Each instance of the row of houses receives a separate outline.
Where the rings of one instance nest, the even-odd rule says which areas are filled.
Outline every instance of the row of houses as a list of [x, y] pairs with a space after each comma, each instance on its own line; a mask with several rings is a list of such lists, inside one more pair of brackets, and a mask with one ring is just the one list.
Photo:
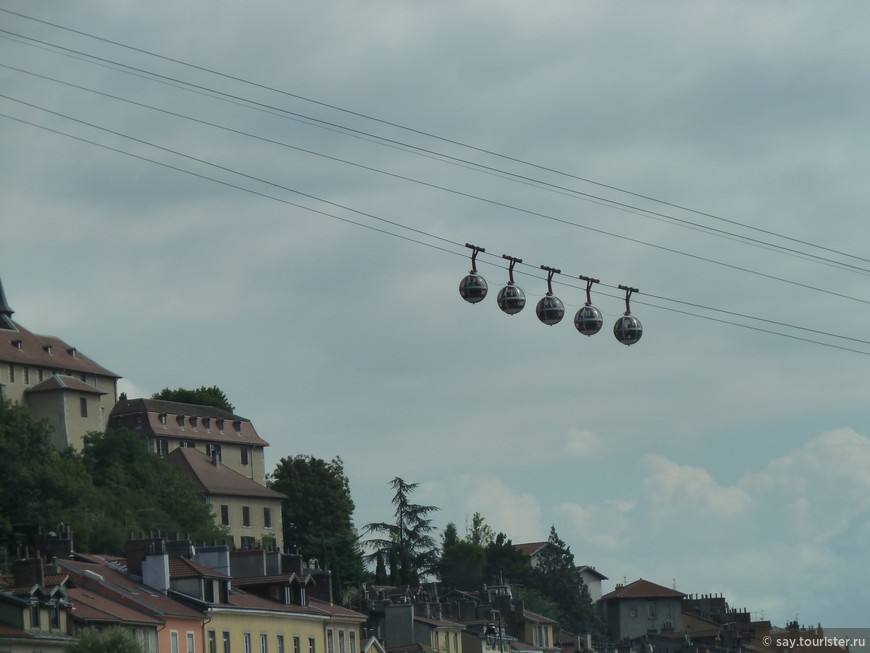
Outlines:
[[[0, 282], [0, 399], [21, 403], [52, 426], [54, 447], [81, 450], [87, 432], [123, 427], [139, 434], [151, 450], [186, 474], [230, 536], [222, 546], [202, 547], [159, 539], [130, 541], [126, 559], [76, 553], [69, 530], [62, 528], [41, 543], [39, 554], [15, 561], [12, 575], [0, 578], [0, 653], [38, 653], [61, 649], [84, 628], [122, 627], [136, 635], [146, 653], [370, 653], [408, 653], [431, 651], [442, 653], [571, 653], [593, 649], [590, 637], [561, 631], [553, 620], [529, 610], [507, 585], [488, 587], [479, 592], [446, 592], [435, 584], [415, 588], [360, 585], [347, 606], [334, 605], [328, 571], [284, 551], [281, 505], [284, 496], [266, 487], [265, 442], [249, 419], [217, 408], [150, 399], [118, 397], [118, 376], [57, 337], [35, 334], [16, 322]], [[602, 592], [603, 575], [591, 565], [579, 568], [606, 629], [605, 646], [626, 653], [656, 649], [662, 653], [768, 651], [758, 638], [772, 628], [768, 622], [753, 622], [745, 611], [731, 610], [721, 597], [693, 597], [643, 579]], [[516, 545], [533, 567], [548, 544], [537, 542]]]

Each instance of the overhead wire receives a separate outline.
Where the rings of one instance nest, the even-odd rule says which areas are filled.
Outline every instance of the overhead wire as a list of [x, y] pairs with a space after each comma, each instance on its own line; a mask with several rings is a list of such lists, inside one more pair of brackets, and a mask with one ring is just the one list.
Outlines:
[[[821, 250], [870, 264], [869, 259], [758, 227], [648, 195], [635, 192], [612, 184], [608, 184], [477, 146], [440, 135], [325, 102], [210, 68], [188, 62], [70, 27], [0, 7], [0, 11], [99, 41], [203, 72], [272, 92], [326, 108], [436, 140], [543, 171], [611, 190], [697, 215]], [[705, 225], [694, 225], [700, 228], [719, 232]], [[679, 220], [671, 216], [662, 216], [670, 219]], [[562, 189], [572, 192], [578, 192], [571, 189]], [[795, 251], [788, 248], [782, 248], [786, 251]]]
[[[0, 112], [2, 117], [146, 162], [268, 199], [390, 236], [459, 256], [464, 256], [459, 252], [415, 238], [410, 237], [318, 209], [187, 169], [95, 141]], [[290, 192], [397, 227], [403, 228], [420, 235], [457, 247], [463, 246], [455, 241], [368, 213], [364, 212], [253, 176], [139, 139], [76, 119], [70, 120], [169, 153], [231, 173], [256, 182]], [[864, 351], [827, 342], [803, 337], [674, 308], [661, 306], [635, 298], [635, 304], [642, 305], [724, 324], [735, 326], [854, 353], [870, 355], [870, 351]], [[870, 345], [870, 341], [724, 310], [646, 293], [648, 297], [716, 312], [834, 338]], [[582, 286], [559, 280], [560, 285], [580, 290]], [[30, 104], [34, 108], [62, 117], [67, 116]], [[539, 275], [520, 273], [542, 279]], [[614, 288], [603, 283], [604, 287]]]
[[[683, 226], [704, 230], [714, 235], [727, 236], [744, 242], [829, 265], [848, 268], [864, 273], [870, 273], [870, 269], [860, 267], [741, 235], [694, 223], [669, 215], [580, 191], [479, 163], [469, 161], [443, 153], [299, 113], [184, 81], [101, 57], [5, 30], [0, 29], [0, 33], [10, 35], [46, 46], [143, 74], [165, 83], [181, 84], [209, 94], [233, 99], [251, 106], [310, 121], [315, 124], [361, 136], [394, 146], [419, 152], [450, 162], [472, 167], [488, 173], [511, 177], [519, 181], [562, 192], [621, 210], [627, 210], [642, 216], [665, 220]], [[370, 118], [366, 115], [324, 104], [295, 94], [224, 73], [66, 27], [9, 11], [13, 14], [150, 56], [291, 97], [334, 108], [349, 114]], [[567, 176], [571, 175], [479, 148], [410, 128], [394, 125], [400, 128], [482, 152]], [[765, 232], [790, 240], [870, 263], [870, 259], [865, 259], [772, 232]], [[592, 183], [664, 204], [668, 203], [618, 188], [590, 181]], [[671, 206], [711, 217], [715, 216], [676, 205]], [[393, 123], [375, 118], [369, 119], [393, 126]], [[747, 228], [766, 231], [734, 222]], [[589, 181], [578, 177], [582, 181]]]
[[[47, 111], [65, 119], [79, 122], [93, 128], [109, 132], [121, 137], [130, 139], [149, 146], [164, 150], [178, 156], [185, 157], [203, 164], [213, 166], [231, 174], [236, 174], [251, 180], [270, 185], [293, 193], [297, 193], [302, 196], [310, 199], [327, 203], [341, 209], [354, 212], [372, 219], [379, 220], [397, 227], [410, 230], [424, 236], [440, 240], [454, 246], [461, 246], [460, 244], [424, 231], [415, 229], [394, 221], [387, 220], [373, 214], [362, 212], [340, 204], [331, 202], [315, 196], [294, 189], [270, 182], [252, 175], [248, 175], [236, 170], [187, 155], [158, 145], [117, 132], [112, 131], [98, 125], [79, 120], [58, 112], [53, 112], [33, 104], [25, 102], [9, 96], [2, 96], [14, 102], [20, 102], [24, 104], [40, 110]], [[0, 114], [9, 119], [15, 120], [68, 137], [72, 138], [117, 152], [123, 154], [161, 165], [172, 169], [206, 179], [213, 182], [219, 183], [251, 193], [274, 200], [281, 201], [292, 206], [295, 206], [310, 211], [331, 217], [360, 226], [372, 229], [379, 232], [405, 239], [406, 240], [438, 249], [455, 254], [453, 251], [443, 247], [435, 246], [429, 243], [381, 229], [357, 221], [349, 220], [303, 205], [294, 203], [241, 186], [206, 176], [175, 166], [173, 166], [128, 152], [92, 141], [41, 125], [27, 121], [5, 114]], [[649, 296], [665, 301], [675, 302], [707, 310], [716, 311], [726, 313], [746, 319], [759, 320], [770, 323], [797, 329], [829, 337], [837, 338], [841, 338], [852, 341], [866, 344], [870, 344], [870, 342], [858, 339], [825, 332], [773, 321], [737, 313], [733, 313], [688, 302], [682, 302], [664, 297], [652, 295], [645, 293]], [[788, 337], [795, 337], [776, 331], [771, 331], [752, 326], [711, 317], [685, 311], [657, 306], [643, 302], [636, 302], [637, 303], [646, 304], [664, 310], [670, 310], [692, 316], [742, 327]], [[858, 350], [854, 350], [823, 342], [805, 338], [797, 337], [798, 340], [803, 340], [817, 344], [834, 347], [840, 349], [844, 349], [858, 353], [868, 353]], [[455, 192], [450, 189], [408, 178], [411, 181], [425, 184], [451, 192]], [[837, 293], [830, 293], [849, 299], [853, 299], [857, 301], [865, 301], [857, 298], [853, 298]], [[198, 119], [169, 112], [168, 113], [193, 120], [200, 120]], [[515, 210], [523, 210], [503, 203], [502, 205]], [[478, 198], [475, 196], [470, 196], [476, 199], [481, 199], [484, 201], [490, 201], [485, 198]], [[180, 82], [183, 88], [187, 86], [187, 82]], [[541, 214], [540, 217], [546, 217], [553, 220], [552, 216], [548, 216]], [[206, 123], [223, 129], [223, 126]], [[576, 226], [586, 227], [583, 225], [579, 225], [565, 221]], [[250, 134], [244, 134], [257, 138], [261, 138]], [[130, 101], [123, 98], [114, 98], [126, 101]], [[142, 106], [149, 106], [139, 103], [133, 103]], [[623, 237], [616, 234], [607, 234], [619, 237]], [[321, 153], [310, 152], [319, 156]], [[790, 282], [790, 280], [776, 279]], [[237, 131], [230, 128], [226, 128], [232, 131]], [[827, 292], [821, 289], [815, 289], [824, 292]], [[93, 92], [102, 93], [98, 91], [91, 91]], [[92, 89], [82, 89], [86, 91]], [[675, 251], [675, 253], [683, 253], [681, 252]], [[809, 287], [811, 290], [816, 288]], [[25, 73], [30, 71], [21, 71]], [[52, 80], [56, 82], [61, 80]], [[296, 147], [291, 145], [287, 147]], [[360, 164], [351, 164], [355, 166]], [[393, 173], [384, 173], [388, 175]], [[533, 215], [537, 212], [531, 212]], [[566, 286], [571, 284], [562, 284]], [[84, 55], [89, 57], [91, 55]]]

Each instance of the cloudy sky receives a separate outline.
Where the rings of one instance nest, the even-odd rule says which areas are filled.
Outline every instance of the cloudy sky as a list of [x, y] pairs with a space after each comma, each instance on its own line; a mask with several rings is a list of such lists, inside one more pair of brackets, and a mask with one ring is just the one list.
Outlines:
[[[219, 385], [271, 445], [267, 465], [295, 453], [343, 459], [357, 506], [356, 524], [390, 519], [390, 478], [420, 483], [414, 499], [441, 507], [435, 523], [464, 525], [474, 511], [516, 542], [544, 540], [553, 524], [581, 563], [593, 565], [614, 583], [644, 578], [689, 593], [720, 593], [758, 618], [842, 627], [865, 626], [870, 604], [870, 426], [868, 419], [870, 225], [870, 42], [866, 37], [870, 6], [861, 2], [419, 1], [243, 2], [0, 1], [0, 275], [16, 319], [31, 330], [61, 337], [124, 378], [121, 390], [144, 397], [165, 387]], [[508, 317], [494, 301], [509, 275], [502, 253], [521, 258], [514, 275], [529, 300], [524, 312]], [[606, 324], [593, 338], [577, 333], [571, 317], [586, 300], [582, 275], [598, 278], [591, 292]], [[466, 242], [484, 247], [476, 265], [491, 289], [483, 303], [464, 303], [457, 286], [472, 266]], [[548, 287], [543, 265], [557, 268], [552, 289], [566, 306], [566, 318], [554, 327], [539, 323], [533, 309]], [[629, 305], [644, 327], [642, 340], [628, 348], [615, 340], [611, 326], [627, 310], [621, 284], [636, 288]]]

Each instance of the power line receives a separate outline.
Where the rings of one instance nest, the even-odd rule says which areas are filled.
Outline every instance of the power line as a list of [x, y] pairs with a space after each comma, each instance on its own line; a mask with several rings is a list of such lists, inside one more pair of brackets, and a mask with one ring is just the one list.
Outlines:
[[[346, 218], [243, 186], [222, 180], [101, 143], [0, 112], [2, 117], [107, 150], [228, 187], [354, 225], [462, 257], [460, 253], [419, 239], [406, 236], [381, 228]], [[436, 235], [409, 227], [400, 223], [354, 209], [279, 185], [269, 181], [222, 166], [110, 130], [73, 119], [72, 120], [157, 149], [223, 170], [250, 180], [301, 195], [393, 226], [409, 230], [417, 234], [458, 247], [463, 247], [459, 243]], [[635, 303], [667, 311], [792, 339], [859, 354], [870, 355], [870, 352], [754, 326], [655, 304], [635, 299]], [[654, 295], [646, 295], [654, 298], [772, 324], [834, 338], [870, 345], [869, 341], [737, 313]], [[577, 284], [559, 282], [564, 286], [581, 289]], [[56, 115], [63, 115], [32, 105], [28, 105]]]
[[[491, 205], [516, 211], [551, 221], [571, 226], [671, 253], [791, 285], [805, 289], [853, 301], [870, 305], [870, 300], [860, 298], [770, 274], [718, 260], [597, 228], [529, 209], [514, 206], [507, 203], [466, 193], [392, 173], [384, 173], [433, 188], [487, 203]], [[4, 98], [57, 116], [72, 121], [153, 147], [243, 176], [249, 175], [167, 148], [82, 120], [4, 94], [0, 94]], [[101, 92], [94, 91], [99, 94], [201, 123], [279, 145], [301, 150], [301, 148], [212, 123], [148, 105], [128, 100]], [[257, 180], [300, 195], [317, 199], [300, 190], [259, 179]], [[353, 164], [374, 171], [383, 172], [372, 167]], [[302, 151], [319, 156], [327, 156], [308, 150]], [[325, 157], [345, 163], [349, 162], [331, 157]], [[347, 207], [342, 206], [345, 210], [356, 211]], [[84, 90], [91, 90], [75, 86]], [[320, 199], [326, 203], [331, 202]]]
[[[631, 212], [645, 217], [658, 219], [701, 230], [722, 237], [726, 237], [808, 260], [870, 274], [868, 269], [722, 230], [591, 194], [497, 168], [470, 161], [342, 125], [219, 91], [93, 55], [4, 30], [0, 32], [4, 33], [78, 55], [150, 76], [157, 81], [166, 80], [205, 92], [210, 95], [230, 98], [248, 105], [303, 119], [319, 125], [405, 149], [411, 150], [461, 165], [574, 196], [617, 209]], [[697, 214], [713, 218], [858, 260], [870, 263], [870, 259], [866, 259], [748, 225], [729, 220], [612, 186], [572, 175], [425, 132], [310, 99], [302, 96], [118, 42], [7, 10], [0, 10], [117, 46], [252, 86], [341, 111], [408, 131], [526, 165], [562, 175]], [[780, 280], [776, 276], [768, 275], [771, 279]]]
[[[10, 10], [0, 8], [0, 11], [109, 44], [214, 75], [350, 115], [481, 153], [600, 187], [729, 224], [856, 260], [870, 263], [870, 259], [865, 258], [775, 232], [668, 201], [576, 175], [445, 137], [434, 133], [335, 105], [202, 66], [69, 27]], [[693, 225], [714, 232], [721, 231], [704, 225]], [[572, 193], [586, 194], [574, 190], [561, 188]], [[670, 216], [662, 216], [670, 219], [687, 222]], [[781, 248], [785, 251], [797, 252], [789, 248]], [[728, 234], [737, 238], [745, 237], [733, 234]], [[752, 239], [746, 239], [751, 242], [762, 242]], [[627, 206], [620, 203], [614, 202], [618, 206]], [[779, 246], [765, 243], [773, 248]], [[644, 212], [647, 210], [629, 207]], [[815, 257], [806, 253], [800, 253], [806, 256]]]

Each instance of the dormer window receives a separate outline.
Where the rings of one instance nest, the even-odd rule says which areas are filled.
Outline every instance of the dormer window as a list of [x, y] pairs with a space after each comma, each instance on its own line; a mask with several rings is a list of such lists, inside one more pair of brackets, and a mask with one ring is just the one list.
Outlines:
[[241, 422], [240, 420], [236, 420], [233, 422], [233, 426], [237, 434], [241, 435]]
[[159, 417], [159, 423], [165, 427], [167, 423], [167, 414], [163, 413], [158, 415], [158, 419]]
[[10, 342], [15, 348], [20, 350], [22, 347], [22, 340], [20, 339], [12, 339], [14, 340], [10, 340]]
[[180, 429], [184, 430], [184, 423], [185, 419], [183, 415], [178, 415], [176, 418], [177, 423]]
[[74, 358], [78, 357], [77, 356], [77, 352], [76, 348], [72, 347], [71, 347], [67, 349], [67, 352]]
[[197, 425], [197, 417], [193, 416], [192, 416], [189, 419], [190, 426], [196, 429]]
[[202, 421], [203, 422], [203, 426], [208, 433], [210, 430], [210, 421], [211, 421], [209, 417], [204, 417]]
[[218, 430], [222, 433], [224, 429], [224, 419], [218, 419], [217, 418], [216, 423]]
[[43, 345], [43, 350], [50, 355], [52, 355], [53, 351], [52, 346], [50, 345]]

